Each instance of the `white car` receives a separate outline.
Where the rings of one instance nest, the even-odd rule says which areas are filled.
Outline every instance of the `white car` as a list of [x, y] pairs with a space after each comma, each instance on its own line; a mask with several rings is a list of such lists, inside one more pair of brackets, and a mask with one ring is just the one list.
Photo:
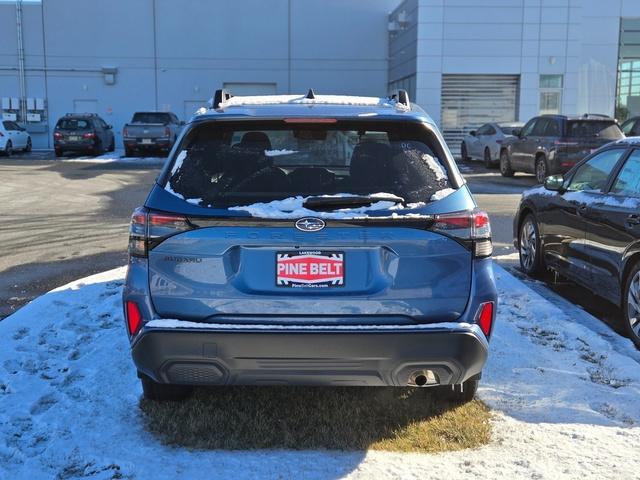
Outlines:
[[490, 168], [498, 164], [501, 144], [507, 138], [513, 136], [513, 131], [521, 129], [524, 123], [511, 122], [506, 123], [488, 123], [481, 126], [477, 131], [473, 130], [463, 138], [461, 145], [461, 156], [463, 161], [478, 159], [484, 161], [485, 167]]
[[10, 156], [12, 152], [19, 149], [28, 152], [32, 150], [32, 141], [30, 136], [23, 127], [12, 121], [5, 120], [0, 122], [0, 152], [4, 153], [5, 155]]

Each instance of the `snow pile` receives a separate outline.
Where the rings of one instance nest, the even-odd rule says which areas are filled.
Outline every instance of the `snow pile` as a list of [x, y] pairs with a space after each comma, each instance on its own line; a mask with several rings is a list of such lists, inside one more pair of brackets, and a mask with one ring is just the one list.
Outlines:
[[167, 159], [163, 157], [124, 157], [124, 150], [117, 150], [113, 152], [109, 152], [99, 156], [85, 156], [62, 158], [57, 161], [84, 163], [130, 163], [134, 164], [139, 163], [158, 165], [163, 165]]
[[[404, 206], [391, 201], [381, 200], [366, 206], [354, 208], [345, 208], [332, 211], [315, 211], [302, 206], [309, 197], [296, 196], [281, 200], [277, 200], [266, 203], [256, 203], [245, 206], [228, 207], [232, 211], [246, 211], [254, 217], [281, 219], [292, 219], [310, 216], [326, 219], [359, 219], [366, 218], [369, 212], [384, 210], [401, 210], [401, 212], [393, 212], [390, 217], [405, 216], [429, 217], [418, 213], [409, 212], [426, 205], [422, 202], [408, 204]], [[352, 197], [357, 195], [344, 193], [333, 195], [325, 195], [321, 197], [330, 198]], [[393, 195], [386, 193], [371, 194], [372, 198], [388, 196]]]
[[148, 478], [152, 471], [154, 479], [262, 478], [459, 478], [616, 479], [637, 478], [640, 462], [636, 449], [640, 443], [640, 353], [628, 342], [576, 307], [564, 311], [547, 301], [497, 266], [496, 275], [501, 301], [489, 359], [481, 384], [480, 397], [494, 409], [492, 444], [479, 449], [440, 454], [408, 454], [384, 452], [278, 451], [196, 451], [162, 445], [144, 428], [138, 404], [141, 391], [131, 359], [122, 316], [121, 295], [124, 267], [68, 284], [41, 297], [1, 322], [0, 377], [0, 478]]

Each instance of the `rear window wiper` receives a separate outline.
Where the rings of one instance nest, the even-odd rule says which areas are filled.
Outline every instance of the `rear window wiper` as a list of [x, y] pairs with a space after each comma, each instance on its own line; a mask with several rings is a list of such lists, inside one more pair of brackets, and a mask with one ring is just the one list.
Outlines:
[[303, 207], [313, 210], [334, 210], [344, 208], [353, 208], [371, 205], [377, 202], [383, 201], [388, 202], [392, 202], [396, 204], [402, 204], [405, 202], [404, 198], [391, 194], [378, 194], [376, 195], [361, 195], [339, 196], [314, 196], [307, 198], [303, 205]]

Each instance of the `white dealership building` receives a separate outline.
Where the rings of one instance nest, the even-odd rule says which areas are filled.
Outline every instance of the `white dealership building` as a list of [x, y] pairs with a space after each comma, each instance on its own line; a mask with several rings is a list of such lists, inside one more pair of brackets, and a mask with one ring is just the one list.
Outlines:
[[50, 148], [52, 129], [58, 117], [68, 112], [96, 112], [115, 127], [117, 143], [121, 144], [121, 128], [135, 110], [171, 110], [185, 120], [210, 98], [214, 89], [224, 86], [236, 93], [302, 93], [311, 87], [322, 93], [382, 95], [396, 88], [404, 88], [427, 110], [444, 131], [454, 150], [463, 131], [487, 121], [525, 120], [539, 113], [597, 113], [615, 115], [620, 119], [640, 114], [640, 0], [371, 0], [192, 0], [181, 2], [174, 0], [64, 0], [18, 1], [0, 0], [0, 115], [24, 124], [32, 134], [35, 148]]

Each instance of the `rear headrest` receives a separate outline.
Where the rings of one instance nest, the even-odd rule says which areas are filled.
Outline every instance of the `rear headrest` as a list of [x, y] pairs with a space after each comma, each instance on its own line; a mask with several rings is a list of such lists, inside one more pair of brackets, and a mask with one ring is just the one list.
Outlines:
[[388, 170], [391, 162], [392, 150], [388, 145], [377, 142], [367, 142], [356, 145], [351, 156], [350, 171], [350, 176], [353, 183], [359, 185], [373, 182], [373, 186], [383, 184], [386, 175], [388, 175]]
[[240, 142], [240, 146], [258, 150], [262, 153], [266, 150], [271, 150], [271, 145], [269, 137], [264, 132], [256, 131], [252, 131], [244, 134]]

